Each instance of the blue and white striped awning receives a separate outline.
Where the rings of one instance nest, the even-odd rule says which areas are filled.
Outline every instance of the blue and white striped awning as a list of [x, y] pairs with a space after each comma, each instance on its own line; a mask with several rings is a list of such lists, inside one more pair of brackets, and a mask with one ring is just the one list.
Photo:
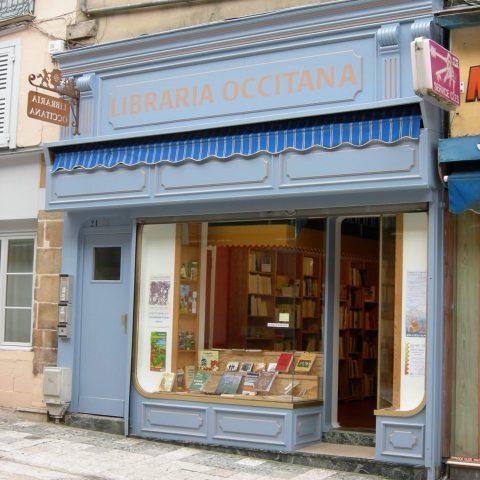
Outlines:
[[93, 148], [84, 148], [71, 151], [56, 151], [52, 171], [83, 169], [93, 169], [98, 167], [111, 168], [121, 165], [132, 166], [139, 164], [153, 165], [162, 162], [178, 163], [186, 160], [199, 161], [212, 158], [227, 159], [237, 156], [250, 157], [260, 153], [278, 154], [290, 150], [304, 152], [314, 148], [330, 150], [344, 146], [363, 147], [371, 143], [391, 144], [406, 139], [419, 139], [421, 115], [411, 114], [354, 121], [344, 121], [328, 123], [315, 123], [313, 120], [278, 126], [245, 127], [244, 131], [239, 133], [228, 130], [225, 134], [219, 135], [212, 132], [187, 136], [183, 138], [167, 138], [154, 141], [149, 140], [144, 142], [137, 140], [128, 143], [97, 146]]

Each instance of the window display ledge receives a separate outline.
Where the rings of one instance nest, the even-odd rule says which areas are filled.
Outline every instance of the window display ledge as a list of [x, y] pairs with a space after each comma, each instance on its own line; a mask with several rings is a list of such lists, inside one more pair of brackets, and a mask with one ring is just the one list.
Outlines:
[[279, 409], [288, 409], [303, 408], [313, 406], [322, 406], [324, 401], [316, 400], [303, 400], [299, 397], [283, 396], [281, 400], [278, 395], [262, 395], [248, 396], [240, 394], [227, 395], [227, 394], [218, 395], [189, 392], [147, 392], [137, 385], [135, 385], [137, 391], [142, 397], [152, 399], [162, 399], [176, 401], [188, 401], [220, 404], [265, 407]]

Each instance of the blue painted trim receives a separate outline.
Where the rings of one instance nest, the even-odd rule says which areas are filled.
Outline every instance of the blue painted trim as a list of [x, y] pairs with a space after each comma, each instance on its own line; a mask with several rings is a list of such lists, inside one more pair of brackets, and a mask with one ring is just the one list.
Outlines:
[[130, 395], [131, 375], [133, 348], [133, 332], [134, 316], [135, 312], [134, 308], [135, 290], [136, 266], [136, 255], [137, 227], [136, 223], [132, 221], [131, 226], [131, 251], [129, 252], [130, 258], [130, 288], [129, 307], [127, 333], [127, 358], [125, 376], [126, 376], [125, 387], [125, 392], [124, 396], [125, 400], [124, 405], [124, 433], [127, 437], [129, 433], [130, 413]]
[[439, 161], [440, 163], [476, 161], [480, 160], [480, 135], [474, 136], [457, 137], [439, 140]]
[[[332, 400], [333, 381], [332, 377], [333, 365], [335, 360], [334, 349], [335, 313], [338, 308], [338, 288], [339, 282], [335, 281], [329, 282], [325, 281], [324, 315], [323, 326], [324, 330], [323, 349], [324, 357], [323, 388], [324, 410], [322, 421], [322, 431], [329, 431], [332, 427]], [[337, 231], [337, 218], [327, 218], [325, 245], [325, 279], [335, 279], [339, 276], [336, 275], [337, 253], [340, 247], [336, 245]]]
[[426, 388], [425, 464], [428, 469], [428, 480], [435, 480], [437, 476], [437, 470], [440, 466], [442, 461], [441, 446], [443, 418], [442, 411], [443, 375], [444, 317], [443, 293], [444, 289], [444, 213], [443, 190], [439, 189], [434, 197], [429, 209], [429, 231], [428, 270], [429, 274], [428, 283], [428, 318]]
[[[89, 70], [99, 71], [109, 68], [114, 68], [116, 61], [122, 60], [122, 65], [143, 62], [160, 58], [174, 58], [204, 55], [206, 51], [216, 52], [235, 49], [239, 50], [250, 43], [261, 46], [273, 41], [277, 42], [280, 34], [286, 39], [292, 38], [292, 32], [299, 36], [304, 36], [313, 32], [329, 33], [376, 26], [401, 20], [405, 22], [432, 15], [432, 1], [420, 0], [383, 3], [379, 9], [377, 0], [346, 0], [341, 2], [335, 1], [291, 8], [233, 19], [192, 26], [171, 31], [124, 40], [72, 50], [68, 52], [56, 54], [53, 58], [59, 63], [63, 72], [68, 75]], [[276, 39], [270, 38], [274, 32]]]

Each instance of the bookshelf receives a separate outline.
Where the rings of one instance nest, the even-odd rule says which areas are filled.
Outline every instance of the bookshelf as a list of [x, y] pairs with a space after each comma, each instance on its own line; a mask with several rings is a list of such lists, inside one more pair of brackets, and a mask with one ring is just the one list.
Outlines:
[[339, 313], [339, 400], [346, 400], [362, 399], [376, 395], [377, 374], [378, 314], [378, 262], [368, 261], [359, 262], [346, 259], [341, 259], [341, 281]]
[[[322, 258], [320, 253], [304, 251], [300, 249], [271, 247], [263, 249], [248, 248], [248, 275], [247, 300], [248, 310], [244, 342], [239, 346], [249, 349], [268, 349], [276, 351], [292, 350], [321, 351], [322, 345], [322, 291], [320, 287], [322, 280]], [[239, 286], [238, 291], [243, 290]]]
[[188, 365], [196, 365], [197, 361], [199, 322], [200, 255], [201, 235], [201, 224], [191, 224], [177, 225], [176, 246], [176, 282], [178, 282], [177, 301], [174, 307], [174, 329], [173, 356], [173, 371], [176, 372], [179, 368], [184, 369]]

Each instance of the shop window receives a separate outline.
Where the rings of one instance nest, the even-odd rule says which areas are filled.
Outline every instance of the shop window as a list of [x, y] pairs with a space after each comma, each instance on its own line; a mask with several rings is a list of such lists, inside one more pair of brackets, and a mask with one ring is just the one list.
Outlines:
[[428, 246], [428, 217], [426, 212], [400, 214], [381, 217], [380, 249], [379, 321], [378, 368], [379, 379], [377, 401], [378, 414], [386, 414], [390, 411], [414, 412], [422, 406], [425, 393], [426, 344], [427, 326], [427, 302], [428, 280], [427, 264]]
[[142, 225], [137, 264], [140, 279], [138, 295], [136, 377], [137, 385], [147, 395], [177, 394], [207, 400], [213, 398], [233, 399], [237, 402], [309, 402], [322, 400], [324, 255], [325, 222], [321, 219], [213, 224]]
[[121, 247], [94, 247], [94, 259], [93, 280], [98, 281], [119, 281], [121, 278]]
[[3, 292], [1, 296], [2, 300], [2, 345], [31, 345], [32, 316], [33, 306], [34, 261], [35, 242], [33, 238], [9, 238], [1, 237], [0, 242], [0, 256], [1, 288]]

